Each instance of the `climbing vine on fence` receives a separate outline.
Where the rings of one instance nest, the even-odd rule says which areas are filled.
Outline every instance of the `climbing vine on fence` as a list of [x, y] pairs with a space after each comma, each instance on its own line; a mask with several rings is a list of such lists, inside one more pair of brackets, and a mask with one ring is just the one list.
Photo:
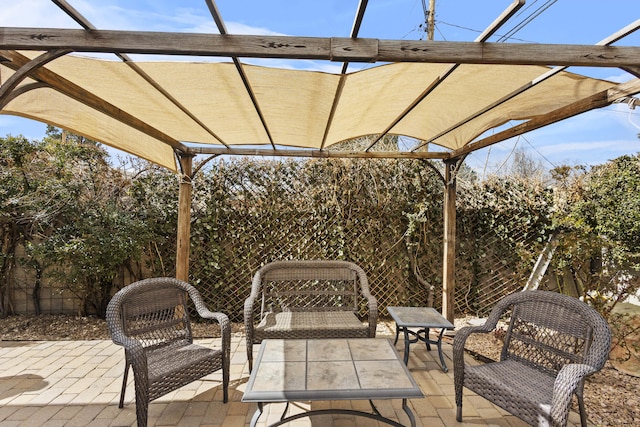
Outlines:
[[[272, 161], [244, 159], [214, 163], [194, 181], [194, 202], [190, 277], [207, 295], [236, 319], [241, 318], [242, 304], [248, 292], [253, 273], [264, 263], [278, 259], [308, 259], [321, 258], [346, 259], [360, 264], [369, 275], [373, 292], [378, 299], [383, 312], [387, 305], [440, 305], [442, 288], [442, 182], [433, 169], [421, 161], [397, 160], [300, 160]], [[498, 298], [522, 287], [545, 240], [548, 221], [550, 193], [537, 184], [498, 179], [482, 183], [464, 182], [460, 187], [456, 304], [461, 311], [484, 314]]]
[[440, 202], [432, 196], [438, 187], [432, 171], [416, 161], [360, 160], [316, 160], [260, 161], [245, 159], [215, 163], [194, 182], [194, 219], [192, 228], [191, 275], [201, 288], [207, 290], [237, 318], [241, 315], [242, 303], [247, 296], [253, 273], [264, 263], [279, 259], [344, 259], [356, 262], [369, 273], [372, 289], [383, 306], [406, 301], [416, 283], [409, 270], [404, 236], [408, 222], [403, 214], [411, 210], [415, 200], [429, 200], [435, 205]]
[[[196, 285], [212, 308], [227, 312], [236, 321], [241, 320], [243, 303], [249, 291], [252, 275], [261, 265], [272, 260], [328, 258], [354, 261], [366, 270], [383, 315], [386, 305], [423, 305], [431, 303], [440, 309], [442, 286], [442, 225], [443, 183], [436, 170], [442, 165], [418, 160], [350, 159], [291, 159], [234, 158], [216, 160], [207, 164], [193, 179], [190, 281]], [[458, 243], [456, 265], [456, 307], [461, 312], [482, 314], [495, 303], [495, 299], [522, 286], [546, 236], [550, 208], [548, 191], [534, 183], [506, 178], [475, 183], [470, 173], [458, 179]], [[91, 182], [110, 185], [113, 191], [103, 192], [105, 204], [119, 210], [100, 209], [100, 214], [109, 214], [100, 223], [113, 228], [105, 237], [131, 243], [126, 258], [110, 268], [119, 272], [110, 277], [115, 289], [143, 277], [175, 274], [175, 252], [179, 177], [141, 161], [133, 161], [122, 167], [112, 167], [107, 175], [94, 175]], [[21, 263], [23, 274], [4, 279], [20, 286], [2, 287], [4, 293], [13, 292], [12, 300], [27, 299], [23, 305], [29, 309], [34, 279], [28, 263]], [[79, 169], [77, 161], [58, 162], [68, 174], [98, 169]], [[75, 254], [67, 250], [71, 262], [81, 266], [91, 247]], [[34, 170], [11, 168], [11, 179], [17, 179], [21, 173], [33, 174]], [[42, 278], [51, 283], [55, 266], [46, 266]], [[55, 233], [50, 228], [41, 234], [43, 240]], [[60, 173], [43, 167], [39, 174]], [[69, 186], [78, 189], [78, 197], [87, 197], [80, 187]], [[10, 208], [5, 199], [2, 209]], [[49, 304], [49, 311], [60, 310]], [[105, 303], [101, 292], [98, 302]]]

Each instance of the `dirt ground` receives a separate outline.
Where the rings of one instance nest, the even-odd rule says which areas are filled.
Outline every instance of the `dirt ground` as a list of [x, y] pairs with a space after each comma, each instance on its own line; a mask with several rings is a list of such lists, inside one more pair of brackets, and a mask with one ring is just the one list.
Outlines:
[[[607, 363], [604, 369], [590, 377], [585, 386], [585, 403], [590, 421], [598, 426], [640, 426], [640, 377], [629, 375], [615, 369], [612, 363]], [[19, 340], [77, 340], [110, 339], [105, 321], [91, 317], [80, 317], [57, 315], [43, 315], [41, 316], [12, 316], [0, 319], [0, 341]], [[500, 341], [492, 335], [486, 335], [481, 338], [467, 340], [467, 349], [473, 354], [495, 360], [499, 357]], [[214, 329], [210, 325], [194, 324], [194, 333], [196, 337], [211, 337]], [[233, 333], [242, 333], [244, 328], [242, 324], [232, 324]]]

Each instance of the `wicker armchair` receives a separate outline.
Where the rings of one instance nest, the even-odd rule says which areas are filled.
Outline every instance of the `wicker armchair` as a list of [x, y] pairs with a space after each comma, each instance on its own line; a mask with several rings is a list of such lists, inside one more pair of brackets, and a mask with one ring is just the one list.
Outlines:
[[[370, 294], [367, 276], [359, 266], [351, 262], [334, 260], [288, 260], [268, 263], [258, 270], [253, 277], [251, 292], [244, 305], [244, 316], [247, 354], [250, 371], [253, 363], [253, 344], [259, 344], [264, 339], [341, 338], [375, 338], [378, 312], [376, 299]], [[359, 315], [361, 308], [367, 312], [366, 322], [359, 319]]]
[[[202, 377], [221, 369], [223, 380], [223, 397], [225, 404], [228, 399], [229, 367], [230, 359], [230, 324], [226, 314], [210, 312], [205, 306], [197, 290], [187, 283], [171, 278], [153, 278], [136, 282], [125, 287], [115, 294], [107, 308], [106, 319], [113, 342], [124, 347], [125, 353], [125, 367], [119, 408], [123, 406], [129, 367], [133, 368], [135, 388], [137, 426], [142, 427], [147, 425], [149, 402]], [[199, 315], [203, 318], [212, 319], [218, 322], [221, 329], [221, 349], [215, 349], [193, 344], [192, 334], [187, 304], [188, 300], [187, 295], [192, 300]]]
[[[456, 334], [454, 341], [454, 380], [458, 422], [462, 417], [462, 391], [464, 386], [532, 425], [547, 426], [566, 426], [572, 397], [577, 396], [582, 425], [586, 426], [587, 419], [583, 399], [584, 378], [602, 368], [608, 358], [611, 341], [611, 332], [606, 322], [595, 310], [576, 298], [552, 292], [535, 290], [519, 292], [503, 298], [494, 308], [483, 326], [461, 328]], [[469, 366], [463, 362], [465, 340], [473, 333], [487, 333], [494, 330], [498, 322], [506, 313], [511, 316], [499, 362]]]

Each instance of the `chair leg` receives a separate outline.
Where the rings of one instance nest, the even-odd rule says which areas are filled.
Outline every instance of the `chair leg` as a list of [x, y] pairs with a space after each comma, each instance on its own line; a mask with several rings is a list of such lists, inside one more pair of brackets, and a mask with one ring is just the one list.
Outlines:
[[583, 393], [584, 383], [582, 383], [578, 388], [575, 393], [578, 401], [579, 410], [581, 421], [581, 426], [583, 427], [587, 427], [587, 419], [585, 407], [583, 397]]
[[137, 427], [147, 427], [148, 419], [148, 413], [150, 401], [149, 400], [149, 386], [147, 374], [146, 372], [142, 373], [138, 372], [134, 368], [135, 396]]
[[[457, 407], [456, 414], [456, 419], [458, 422], [462, 422], [462, 416], [463, 386], [459, 381], [454, 381], [454, 387], [456, 407]], [[455, 379], [455, 374], [454, 377]]]
[[228, 401], [229, 376], [230, 364], [229, 356], [228, 354], [224, 356], [223, 357], [223, 373], [222, 371], [223, 377], [223, 403], [227, 403]]
[[247, 340], [246, 349], [247, 347], [247, 356], [249, 369], [249, 373], [253, 372], [252, 371], [253, 363], [253, 344], [248, 341], [250, 340]]
[[122, 387], [121, 390], [121, 395], [119, 404], [119, 408], [123, 408], [127, 381], [128, 379], [128, 375], [130, 364], [128, 361], [125, 364]]
[[137, 427], [147, 427], [148, 419], [148, 410], [149, 402], [140, 402], [136, 400], [136, 411]]
[[587, 427], [587, 419], [585, 411], [584, 403], [582, 399], [578, 399], [579, 408], [581, 421], [581, 426], [583, 427]]

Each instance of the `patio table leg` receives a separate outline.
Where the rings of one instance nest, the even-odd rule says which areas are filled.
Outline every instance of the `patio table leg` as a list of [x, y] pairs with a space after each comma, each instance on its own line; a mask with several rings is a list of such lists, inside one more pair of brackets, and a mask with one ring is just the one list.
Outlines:
[[408, 361], [410, 348], [410, 344], [415, 341], [410, 340], [409, 335], [410, 332], [408, 328], [404, 327], [406, 328], [403, 328], [404, 334], [404, 347], [405, 345], [404, 352], [404, 358], [403, 360], [405, 365], [408, 365]]
[[431, 351], [431, 346], [429, 345], [433, 342], [429, 339], [429, 334], [430, 330], [429, 328], [425, 328], [417, 332], [424, 334], [424, 336], [423, 340], [425, 343], [427, 351]]
[[287, 401], [284, 409], [280, 419], [283, 420], [285, 419], [288, 411], [289, 406], [289, 402]]
[[408, 416], [411, 424], [411, 427], [415, 427], [416, 423], [415, 418], [412, 412], [407, 403], [407, 399], [406, 398], [402, 400], [402, 407], [405, 412]]
[[256, 411], [255, 411], [250, 423], [250, 427], [255, 427], [258, 420], [262, 414], [263, 410], [263, 404], [262, 402], [258, 402]]
[[446, 366], [442, 351], [442, 338], [445, 330], [443, 327], [440, 332], [437, 342], [437, 344], [438, 352], [442, 367], [443, 372], [448, 372], [448, 367]]
[[[429, 340], [429, 328], [424, 328], [417, 331], [413, 331], [406, 327], [397, 328], [395, 345], [398, 339], [399, 331], [402, 330], [404, 335], [404, 356], [403, 360], [405, 365], [407, 365], [410, 351], [410, 344], [421, 341], [425, 342], [427, 351], [431, 351], [431, 344], [435, 344], [437, 346], [438, 354], [443, 372], [448, 372], [448, 368], [446, 365], [442, 351], [442, 339], [445, 329], [441, 327], [437, 340]], [[416, 338], [410, 338], [410, 336], [414, 336]]]

